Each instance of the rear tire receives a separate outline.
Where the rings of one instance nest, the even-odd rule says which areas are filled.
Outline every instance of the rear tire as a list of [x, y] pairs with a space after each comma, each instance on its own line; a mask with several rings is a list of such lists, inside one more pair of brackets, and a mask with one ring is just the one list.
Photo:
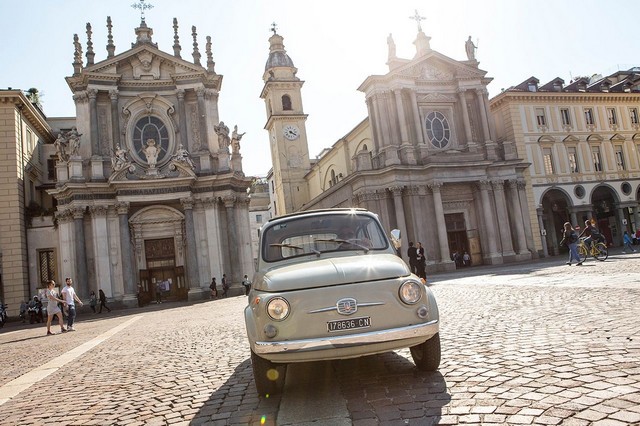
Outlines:
[[267, 396], [281, 393], [284, 386], [284, 383], [286, 371], [286, 364], [276, 364], [257, 355], [251, 350], [251, 362], [257, 391], [260, 396]]
[[410, 348], [411, 355], [417, 368], [422, 371], [435, 371], [438, 369], [441, 359], [441, 346], [439, 336], [439, 332], [431, 338], [423, 343]]
[[581, 244], [578, 246], [578, 250], [579, 260], [581, 263], [585, 261], [587, 259], [588, 255], [588, 250], [586, 246], [587, 245]]
[[601, 242], [596, 244], [594, 251], [595, 258], [600, 261], [605, 261], [608, 257], [608, 250], [607, 246], [603, 243], [602, 244]]

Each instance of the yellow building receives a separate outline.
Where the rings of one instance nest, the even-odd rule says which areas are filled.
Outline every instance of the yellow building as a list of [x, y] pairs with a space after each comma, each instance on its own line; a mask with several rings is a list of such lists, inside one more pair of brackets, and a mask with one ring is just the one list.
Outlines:
[[531, 219], [537, 235], [542, 235], [541, 243], [544, 253], [557, 254], [563, 223], [569, 221], [574, 226], [584, 227], [584, 222], [593, 218], [609, 242], [616, 246], [622, 245], [622, 236], [625, 230], [631, 233], [640, 226], [639, 202], [640, 198], [640, 68], [634, 68], [604, 77], [597, 75], [590, 78], [577, 78], [567, 85], [559, 77], [543, 85], [534, 77], [504, 91], [491, 100], [491, 112], [494, 118], [498, 142], [515, 141], [518, 157], [527, 160], [530, 164], [525, 174], [529, 196]]

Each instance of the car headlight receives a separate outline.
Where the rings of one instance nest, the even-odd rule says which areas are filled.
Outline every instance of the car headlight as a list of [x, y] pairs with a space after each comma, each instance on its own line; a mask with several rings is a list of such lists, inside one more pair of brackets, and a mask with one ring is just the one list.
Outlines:
[[422, 291], [421, 284], [415, 281], [405, 281], [401, 286], [399, 290], [399, 295], [402, 301], [407, 304], [415, 304], [421, 299], [422, 295]]
[[288, 302], [284, 298], [280, 297], [275, 297], [268, 301], [266, 309], [268, 314], [273, 320], [279, 321], [283, 320], [289, 315], [290, 309]]

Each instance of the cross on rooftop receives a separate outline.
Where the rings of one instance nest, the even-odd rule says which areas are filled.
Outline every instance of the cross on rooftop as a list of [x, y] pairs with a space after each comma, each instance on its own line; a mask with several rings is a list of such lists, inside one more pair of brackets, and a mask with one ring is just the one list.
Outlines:
[[415, 15], [414, 16], [410, 16], [409, 19], [415, 20], [417, 23], [419, 32], [422, 32], [421, 23], [422, 20], [426, 20], [426, 18], [419, 15], [419, 14], [416, 8], [415, 13]]
[[274, 35], [276, 34], [277, 29], [277, 25], [274, 21], [271, 25], [271, 26], [270, 30], [273, 31]]
[[153, 5], [149, 3], [145, 3], [146, 0], [139, 0], [139, 3], [135, 3], [130, 6], [135, 9], [139, 9], [141, 13], [141, 21], [144, 22], [145, 20], [144, 13], [145, 11], [154, 7]]

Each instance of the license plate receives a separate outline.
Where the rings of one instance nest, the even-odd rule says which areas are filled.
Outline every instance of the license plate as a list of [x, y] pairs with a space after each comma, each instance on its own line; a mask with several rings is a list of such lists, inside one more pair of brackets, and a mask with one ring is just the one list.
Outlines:
[[331, 321], [327, 322], [327, 326], [328, 332], [334, 332], [348, 330], [366, 328], [370, 327], [371, 325], [370, 317], [358, 317], [360, 318], [355, 318], [340, 320]]

